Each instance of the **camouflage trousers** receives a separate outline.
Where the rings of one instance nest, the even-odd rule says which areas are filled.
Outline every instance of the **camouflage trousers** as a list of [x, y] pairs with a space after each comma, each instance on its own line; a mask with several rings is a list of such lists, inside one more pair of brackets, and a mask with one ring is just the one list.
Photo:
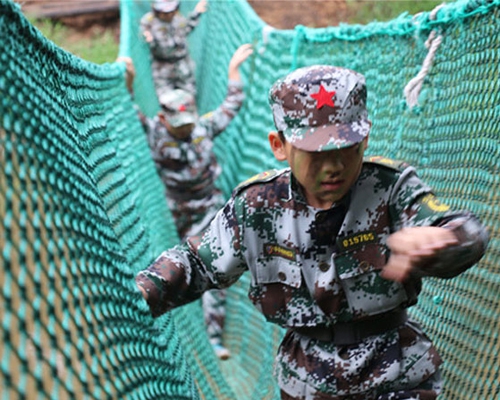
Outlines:
[[430, 377], [424, 382], [412, 389], [404, 390], [377, 395], [371, 394], [364, 394], [341, 396], [334, 396], [318, 393], [311, 397], [294, 397], [281, 390], [281, 400], [435, 400], [440, 392], [441, 390], [441, 376], [439, 371], [438, 371]]
[[202, 297], [203, 312], [206, 328], [210, 343], [213, 345], [222, 345], [222, 340], [225, 318], [226, 290], [211, 290], [204, 293]]
[[183, 240], [190, 236], [195, 236], [200, 234], [210, 223], [215, 216], [219, 209], [223, 207], [224, 203], [223, 195], [220, 191], [216, 191], [212, 195], [200, 200], [194, 200], [180, 201], [169, 197], [167, 191], [167, 201], [173, 217], [179, 237]]
[[[218, 211], [224, 204], [224, 199], [220, 191], [215, 191], [211, 196], [201, 200], [192, 200], [183, 202], [177, 201], [167, 197], [169, 206], [173, 216], [179, 236], [184, 240], [188, 237], [199, 235], [210, 223]], [[204, 293], [202, 297], [203, 314], [209, 340], [212, 345], [222, 345], [222, 340], [225, 318], [226, 290], [217, 290], [213, 289]]]
[[190, 57], [186, 57], [173, 62], [154, 60], [152, 62], [152, 74], [156, 92], [158, 97], [166, 91], [177, 89], [182, 89], [191, 93], [196, 97], [195, 65], [193, 61]]
[[337, 345], [328, 341], [323, 341], [306, 336], [292, 329], [287, 332], [279, 348], [275, 365], [275, 375], [285, 399], [310, 400], [396, 400], [408, 399], [429, 400], [435, 399], [440, 392], [442, 383], [439, 372], [441, 359], [432, 343], [416, 322], [409, 320], [403, 325], [380, 335], [371, 336], [358, 343], [350, 345]]

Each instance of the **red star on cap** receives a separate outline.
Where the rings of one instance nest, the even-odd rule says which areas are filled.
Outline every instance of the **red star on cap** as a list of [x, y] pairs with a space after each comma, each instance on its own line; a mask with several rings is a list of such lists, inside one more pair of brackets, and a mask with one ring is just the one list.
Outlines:
[[319, 90], [320, 91], [314, 94], [311, 94], [311, 97], [315, 99], [317, 101], [316, 108], [319, 109], [326, 105], [332, 107], [334, 107], [333, 96], [334, 96], [336, 92], [334, 91], [329, 92], [321, 85]]

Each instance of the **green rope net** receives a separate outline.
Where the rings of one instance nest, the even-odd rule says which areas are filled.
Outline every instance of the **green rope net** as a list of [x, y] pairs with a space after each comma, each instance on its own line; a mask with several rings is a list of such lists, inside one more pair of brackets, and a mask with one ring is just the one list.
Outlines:
[[[273, 356], [284, 331], [264, 321], [245, 296], [250, 278], [245, 275], [229, 291], [225, 340], [233, 356], [222, 363], [214, 356], [205, 332], [200, 302], [195, 302], [153, 320], [134, 284], [134, 276], [163, 250], [179, 242], [133, 102], [147, 115], [154, 115], [159, 107], [153, 89], [147, 46], [139, 36], [138, 22], [151, 3], [137, 0], [121, 0], [121, 55], [132, 57], [137, 71], [133, 101], [126, 88], [123, 63], [97, 65], [84, 61], [55, 46], [35, 29], [11, 0], [0, 0], [0, 217], [4, 222], [0, 233], [2, 305], [0, 311], [3, 340], [0, 349], [0, 399], [278, 399], [279, 392], [272, 377]], [[418, 305], [411, 312], [425, 327], [444, 357], [445, 399], [499, 399], [499, 334], [500, 190], [500, 0], [463, 0], [447, 4], [435, 12], [402, 16], [390, 22], [316, 29], [298, 26], [293, 30], [278, 30], [266, 25], [244, 0], [210, 1], [209, 9], [190, 38], [190, 50], [197, 65], [198, 105], [201, 113], [215, 108], [225, 96], [229, 58], [240, 43], [254, 43], [255, 53], [242, 67], [246, 97], [243, 109], [216, 143], [216, 151], [224, 171], [218, 183], [227, 197], [236, 184], [258, 172], [278, 165], [267, 146], [267, 132], [274, 129], [266, 92], [276, 79], [296, 67], [319, 63], [350, 67], [366, 75], [370, 113], [373, 123], [368, 154], [407, 160], [419, 169], [422, 177], [453, 207], [470, 209], [486, 223], [492, 236], [488, 252], [478, 265], [454, 280], [427, 279]], [[183, 1], [180, 12], [188, 13], [196, 2]], [[414, 80], [413, 100], [405, 96], [405, 89]]]

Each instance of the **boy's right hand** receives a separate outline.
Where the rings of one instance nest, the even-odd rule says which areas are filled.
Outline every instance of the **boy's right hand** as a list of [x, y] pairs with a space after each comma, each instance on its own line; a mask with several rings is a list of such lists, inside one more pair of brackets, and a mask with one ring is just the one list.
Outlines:
[[390, 235], [386, 243], [392, 252], [387, 263], [382, 270], [381, 277], [398, 282], [404, 282], [409, 278], [414, 270], [426, 265], [432, 270], [432, 262], [439, 254], [439, 252], [451, 246], [455, 246], [459, 244], [458, 239], [452, 230], [442, 227], [424, 226], [420, 227], [412, 227], [404, 228]]
[[207, 10], [207, 0], [200, 0], [195, 7], [195, 12], [196, 12], [200, 14], [205, 13]]

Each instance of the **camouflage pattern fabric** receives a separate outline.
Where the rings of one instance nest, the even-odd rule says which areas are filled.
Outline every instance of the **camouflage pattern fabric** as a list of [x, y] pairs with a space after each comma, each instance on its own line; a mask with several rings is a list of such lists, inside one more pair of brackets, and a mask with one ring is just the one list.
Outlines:
[[168, 204], [175, 222], [178, 233], [181, 238], [185, 238], [189, 236], [194, 236], [208, 226], [210, 222], [215, 216], [218, 210], [223, 207], [225, 201], [220, 189], [214, 188], [213, 192], [202, 199], [195, 199], [183, 201], [176, 200], [166, 192]]
[[177, 10], [179, 6], [179, 0], [155, 0], [152, 5], [153, 10], [165, 13], [168, 13], [173, 12]]
[[152, 74], [156, 91], [158, 96], [165, 91], [176, 88], [187, 90], [194, 94], [196, 93], [195, 72], [195, 64], [189, 55], [188, 48], [187, 37], [192, 30], [198, 25], [201, 13], [195, 12], [190, 13], [187, 18], [178, 13], [174, 17], [170, 23], [161, 20], [155, 17], [154, 12], [148, 12], [141, 19], [140, 26], [141, 34], [148, 30], [152, 35], [154, 39], [149, 44], [152, 57]]
[[207, 328], [207, 332], [209, 340], [212, 346], [222, 345], [222, 336], [224, 328], [225, 318], [226, 313], [225, 309], [227, 293], [226, 289], [219, 290], [213, 289], [215, 290], [210, 290], [204, 293], [202, 297], [202, 303], [205, 323]]
[[[226, 313], [226, 301], [227, 293], [226, 289], [213, 289], [203, 293], [202, 298], [202, 307], [205, 325], [209, 341], [212, 346], [222, 346], [223, 342], [223, 335]], [[216, 214], [219, 209], [223, 206], [224, 200], [221, 193], [215, 193], [205, 204], [201, 204], [195, 215], [188, 213], [179, 213], [177, 212], [173, 214], [175, 220], [179, 219], [178, 225], [192, 226], [183, 237], [196, 236], [200, 234], [209, 224]], [[192, 222], [196, 219], [198, 222]]]
[[427, 400], [436, 398], [436, 394], [442, 391], [442, 383], [441, 374], [439, 371], [430, 376], [427, 380], [415, 387], [410, 389], [405, 389], [398, 391], [385, 393], [381, 395], [377, 395], [375, 391], [365, 393], [357, 395], [337, 396], [325, 395], [321, 394], [298, 396], [292, 396], [282, 390], [281, 391], [281, 400]]
[[[201, 116], [198, 120], [191, 134], [189, 142], [178, 140], [172, 136], [157, 117], [144, 120], [147, 138], [159, 174], [166, 188], [166, 197], [174, 219], [179, 236], [184, 239], [188, 236], [195, 236], [205, 229], [225, 202], [223, 195], [215, 183], [221, 171], [220, 167], [213, 152], [213, 141], [219, 134], [223, 132], [241, 108], [244, 98], [241, 82], [229, 81], [227, 95], [222, 104], [214, 111]], [[203, 311], [209, 337], [212, 344], [221, 344], [225, 314], [225, 290], [207, 292], [203, 297]]]
[[[421, 287], [421, 276], [452, 277], [464, 271], [480, 259], [487, 245], [488, 235], [478, 220], [468, 212], [455, 212], [437, 200], [428, 186], [419, 179], [413, 167], [381, 158], [365, 160], [359, 177], [346, 198], [328, 210], [316, 209], [309, 206], [288, 169], [263, 173], [236, 188], [223, 210], [219, 212], [201, 238], [188, 239], [187, 243], [163, 252], [152, 265], [137, 275], [136, 281], [148, 292], [148, 303], [154, 317], [197, 298], [207, 289], [228, 287], [249, 269], [252, 277], [248, 296], [268, 321], [289, 329], [276, 356], [275, 374], [280, 388], [291, 397], [299, 399], [397, 399], [400, 393], [409, 393], [409, 398], [434, 399], [440, 391], [439, 367], [441, 360], [431, 341], [416, 322], [409, 320], [401, 326], [363, 339], [352, 345], [338, 345], [298, 333], [302, 327], [327, 326], [365, 320], [392, 310], [404, 309], [416, 303]], [[405, 227], [430, 225], [449, 227], [459, 233], [460, 242], [403, 284], [381, 278], [380, 273], [390, 254], [386, 242], [390, 234]]]
[[277, 80], [269, 92], [269, 102], [273, 113], [273, 117], [277, 130], [282, 132], [286, 138], [294, 147], [307, 151], [324, 151], [348, 147], [360, 142], [368, 135], [371, 126], [366, 108], [367, 91], [365, 79], [363, 75], [349, 69], [327, 65], [314, 65], [300, 68]]
[[170, 127], [177, 128], [186, 125], [195, 124], [199, 118], [197, 110], [196, 99], [193, 94], [181, 89], [175, 89], [164, 93], [158, 98], [161, 108], [162, 113], [166, 120], [167, 120]]
[[155, 87], [155, 90], [158, 97], [162, 94], [171, 90], [178, 89], [182, 89], [196, 95], [195, 63], [189, 56], [173, 62], [169, 62], [153, 59], [151, 64], [152, 68], [152, 75]]
[[191, 134], [189, 141], [184, 141], [174, 138], [160, 121], [158, 116], [144, 121], [147, 138], [159, 174], [165, 186], [167, 198], [174, 217], [179, 234], [182, 239], [194, 224], [201, 223], [207, 213], [211, 210], [217, 210], [225, 202], [215, 183], [221, 171], [220, 167], [213, 152], [213, 141], [219, 134], [223, 132], [238, 112], [244, 99], [242, 83], [234, 81], [229, 81], [227, 95], [222, 104], [215, 110], [200, 117], [197, 122]]

